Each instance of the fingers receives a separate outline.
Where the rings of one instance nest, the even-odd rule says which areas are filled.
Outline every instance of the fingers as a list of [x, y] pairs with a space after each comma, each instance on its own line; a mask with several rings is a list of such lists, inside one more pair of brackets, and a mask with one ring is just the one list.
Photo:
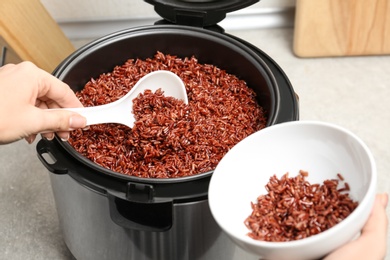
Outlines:
[[[42, 109], [65, 107], [82, 107], [82, 105], [68, 85], [67, 85], [48, 73], [42, 70], [39, 79], [39, 91], [36, 106]], [[57, 134], [63, 141], [67, 141], [69, 137], [69, 130], [77, 129], [80, 127], [85, 127], [85, 118], [74, 114], [68, 119], [58, 121], [58, 114], [62, 114], [54, 111], [50, 111], [45, 120], [45, 128], [49, 128], [57, 133]], [[51, 141], [54, 137], [54, 132], [42, 133], [42, 136]], [[56, 125], [55, 118], [59, 126]], [[44, 103], [40, 100], [46, 101]]]
[[36, 136], [37, 135], [33, 134], [29, 136], [24, 139], [30, 144], [32, 144], [36, 138]]
[[38, 93], [37, 97], [48, 100], [48, 104], [50, 104], [50, 101], [53, 101], [49, 107], [82, 107], [81, 103], [75, 95], [72, 89], [66, 84], [45, 71], [40, 70], [41, 75], [38, 79]]
[[31, 62], [23, 62], [18, 65], [13, 65], [18, 69], [18, 73], [21, 74], [29, 75], [31, 80], [30, 84], [37, 87], [36, 99], [46, 101], [49, 108], [58, 107], [82, 107], [81, 103], [75, 95], [72, 89], [65, 83], [55, 77], [49, 73], [39, 68]]
[[[81, 103], [74, 94], [74, 93], [69, 86], [62, 82], [59, 83], [57, 78], [42, 70], [42, 75], [40, 78], [38, 98], [41, 98], [48, 101], [43, 103], [40, 107], [45, 106], [45, 108], [68, 107], [82, 107]], [[69, 125], [69, 129], [72, 130], [77, 129], [81, 127], [85, 127], [85, 118], [80, 116], [74, 115], [68, 119]], [[69, 133], [65, 123], [65, 126], [60, 128], [61, 131], [56, 131], [61, 140], [66, 141], [69, 139]], [[46, 133], [41, 136], [46, 137], [44, 138], [51, 140], [54, 138], [54, 133], [52, 132], [50, 133]], [[65, 120], [64, 123], [68, 121]]]
[[362, 232], [362, 237], [375, 237], [379, 240], [383, 238], [385, 241], [387, 234], [387, 228], [383, 227], [387, 227], [387, 223], [388, 221], [385, 208], [386, 209], [388, 201], [388, 196], [387, 192], [382, 194], [378, 194], [376, 197], [374, 205], [370, 216], [365, 226], [363, 227]]
[[383, 207], [386, 208], [387, 208], [388, 202], [388, 194], [386, 193], [382, 193], [384, 194], [380, 194], [380, 201]]
[[[49, 132], [45, 133], [41, 133], [41, 136], [46, 139], [49, 140], [53, 140], [55, 136], [54, 132]], [[29, 139], [26, 139], [28, 143], [29, 142], [31, 144], [29, 141]]]
[[373, 250], [376, 252], [372, 254], [372, 259], [382, 259], [386, 255], [387, 241], [387, 234], [388, 220], [386, 212], [386, 208], [388, 200], [387, 192], [376, 196], [375, 202], [370, 216], [368, 220], [362, 230], [361, 236], [358, 240], [363, 247], [365, 246], [367, 250]]
[[32, 133], [43, 133], [43, 137], [44, 137], [50, 140], [54, 138], [53, 132], [57, 132], [60, 138], [64, 140], [67, 140], [69, 136], [69, 131], [77, 129], [86, 127], [86, 119], [82, 116], [76, 113], [65, 110], [57, 110], [43, 109], [35, 108], [34, 111], [29, 118], [31, 118], [31, 122], [26, 122], [32, 126], [35, 126], [35, 129], [32, 129]]

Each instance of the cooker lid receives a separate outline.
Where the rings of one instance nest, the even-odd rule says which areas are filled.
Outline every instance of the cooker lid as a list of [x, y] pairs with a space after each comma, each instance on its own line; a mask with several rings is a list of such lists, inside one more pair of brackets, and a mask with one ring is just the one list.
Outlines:
[[153, 5], [155, 10], [161, 17], [170, 22], [175, 24], [201, 27], [205, 27], [215, 25], [224, 19], [227, 13], [241, 9], [260, 1], [261, 0], [143, 0], [146, 2]]

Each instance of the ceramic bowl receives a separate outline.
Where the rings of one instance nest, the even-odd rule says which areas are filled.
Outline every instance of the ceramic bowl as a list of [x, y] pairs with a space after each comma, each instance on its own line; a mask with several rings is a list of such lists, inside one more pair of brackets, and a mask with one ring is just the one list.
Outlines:
[[[375, 161], [367, 146], [353, 133], [339, 126], [327, 123], [308, 121], [295, 121], [270, 126], [249, 136], [236, 145], [226, 154], [217, 167], [212, 176], [209, 188], [209, 204], [213, 216], [224, 232], [238, 245], [245, 250], [256, 255], [261, 259], [287, 259], [292, 260], [317, 259], [322, 257], [356, 237], [368, 218], [375, 198], [377, 177]], [[297, 175], [300, 170], [308, 171], [309, 175], [306, 179], [312, 184], [317, 183], [322, 184], [325, 179], [337, 179], [337, 173], [341, 174], [350, 187], [349, 196], [360, 205], [346, 218], [331, 228], [320, 233], [303, 239], [285, 242], [267, 242], [252, 239], [247, 235], [249, 231], [243, 222], [252, 213], [251, 202], [256, 202], [257, 196], [267, 193], [265, 186], [268, 182], [270, 177], [275, 174], [279, 178], [288, 171], [290, 177]]]

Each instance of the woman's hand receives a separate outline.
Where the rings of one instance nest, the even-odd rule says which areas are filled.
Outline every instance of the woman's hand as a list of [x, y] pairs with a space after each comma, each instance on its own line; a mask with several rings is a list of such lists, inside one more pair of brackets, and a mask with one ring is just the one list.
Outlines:
[[17, 65], [9, 64], [0, 68], [0, 109], [0, 144], [10, 143], [18, 140], [24, 138], [31, 144], [38, 133], [43, 133], [44, 138], [53, 139], [56, 131], [61, 139], [67, 140], [69, 136], [69, 131], [72, 130], [85, 127], [86, 123], [86, 119], [80, 115], [74, 112], [58, 110], [53, 112], [47, 108], [83, 107], [82, 105], [68, 85], [64, 83], [50, 74], [40, 69], [30, 62], [23, 62]]

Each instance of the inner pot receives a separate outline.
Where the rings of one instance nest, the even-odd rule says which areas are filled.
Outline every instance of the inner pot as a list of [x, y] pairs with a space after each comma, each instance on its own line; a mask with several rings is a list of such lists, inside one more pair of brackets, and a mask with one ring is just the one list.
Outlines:
[[[278, 121], [280, 102], [280, 96], [277, 83], [272, 73], [264, 61], [248, 47], [236, 40], [223, 34], [191, 27], [166, 25], [161, 26], [134, 28], [109, 35], [83, 47], [69, 57], [54, 71], [54, 75], [71, 86], [74, 91], [81, 90], [87, 81], [111, 70], [116, 66], [123, 64], [126, 60], [139, 58], [143, 59], [152, 57], [158, 51], [168, 54], [176, 55], [182, 58], [194, 56], [202, 63], [213, 64], [242, 79], [256, 92], [258, 103], [263, 107], [267, 114], [267, 126], [274, 124]], [[146, 179], [124, 175], [104, 168], [92, 162], [79, 154], [68, 143], [60, 142], [58, 143], [77, 160], [106, 175], [125, 180], [142, 181], [157, 183], [182, 183], [186, 181], [193, 181], [211, 176], [211, 172], [203, 173], [194, 176], [171, 179]], [[181, 194], [185, 197], [189, 194]]]

